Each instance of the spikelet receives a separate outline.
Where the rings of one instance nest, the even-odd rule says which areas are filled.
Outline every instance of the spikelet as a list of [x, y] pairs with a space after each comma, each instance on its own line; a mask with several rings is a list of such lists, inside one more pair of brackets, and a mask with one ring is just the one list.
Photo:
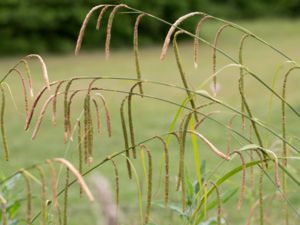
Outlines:
[[68, 219], [67, 221], [68, 217], [67, 215], [68, 209], [68, 199], [69, 183], [69, 168], [66, 168], [65, 186], [64, 191], [64, 206], [63, 221], [63, 225], [67, 225], [68, 223], [67, 224]]
[[68, 130], [68, 134], [70, 138], [71, 139], [73, 135], [72, 134], [71, 118], [71, 107], [72, 101], [76, 94], [80, 92], [80, 90], [75, 90], [71, 95], [68, 101], [67, 107], [67, 111], [68, 115], [67, 114], [68, 122], [68, 126], [67, 124]]
[[95, 96], [99, 96], [102, 102], [104, 107], [106, 120], [107, 128], [108, 136], [111, 137], [112, 135], [112, 129], [110, 115], [109, 108], [105, 99], [103, 95], [99, 93], [95, 93]]
[[230, 156], [226, 155], [219, 150], [218, 150], [216, 146], [214, 145], [206, 138], [201, 134], [193, 130], [189, 130], [186, 132], [194, 134], [200, 138], [209, 148], [209, 149], [217, 155], [225, 160], [229, 161], [231, 159]]
[[211, 16], [207, 15], [206, 15], [202, 17], [198, 23], [196, 27], [195, 33], [194, 44], [193, 49], [194, 47], [194, 67], [197, 68], [198, 66], [199, 47], [199, 41], [198, 36], [199, 38], [201, 28], [203, 24], [207, 19], [212, 18]]
[[19, 172], [23, 177], [25, 181], [26, 185], [27, 195], [27, 206], [26, 219], [26, 223], [27, 225], [31, 225], [32, 213], [32, 193], [31, 184], [29, 179], [28, 172], [23, 169], [20, 169]]
[[[83, 170], [83, 158], [82, 145], [81, 130], [81, 126], [80, 119], [77, 119], [78, 135], [77, 139], [78, 149], [78, 164], [79, 172], [82, 176]], [[80, 195], [82, 194], [82, 190], [80, 187]]]
[[56, 119], [57, 103], [57, 95], [59, 91], [60, 88], [65, 81], [66, 80], [63, 80], [59, 82], [55, 90], [54, 99], [53, 97], [53, 102], [52, 106], [53, 104], [52, 118], [52, 122], [53, 126], [56, 126]]
[[112, 163], [114, 168], [115, 178], [115, 183], [116, 199], [116, 204], [118, 207], [119, 203], [120, 196], [119, 177], [119, 171], [117, 165], [113, 159], [111, 157], [110, 160]]
[[115, 6], [109, 16], [107, 27], [106, 41], [105, 44], [105, 58], [108, 59], [110, 54], [110, 48], [111, 34], [112, 22], [113, 24], [114, 17], [118, 10], [118, 9], [123, 8], [127, 8], [128, 6], [124, 4], [120, 4], [116, 6]]
[[24, 99], [25, 107], [25, 111], [27, 117], [28, 114], [29, 106], [27, 105], [29, 105], [28, 101], [27, 92], [26, 86], [23, 74], [18, 70], [18, 69], [14, 68], [10, 70], [10, 72], [14, 72], [13, 71], [17, 73], [20, 78], [22, 85]]
[[7, 220], [7, 212], [6, 208], [7, 206], [7, 202], [3, 196], [1, 194], [0, 197], [0, 202], [2, 210], [2, 225], [7, 225], [8, 221]]
[[45, 85], [48, 89], [49, 91], [50, 89], [50, 83], [49, 81], [47, 68], [45, 63], [43, 59], [40, 55], [36, 54], [31, 54], [29, 55], [28, 55], [24, 58], [35, 58], [40, 62], [42, 69], [42, 73], [45, 84]]
[[[249, 34], [245, 34], [241, 39], [240, 43], [239, 52], [239, 64], [241, 65], [243, 65], [243, 52], [245, 40], [250, 36]], [[241, 96], [243, 92], [244, 94], [244, 70], [243, 66], [241, 66], [240, 69], [240, 88]], [[243, 115], [245, 112], [245, 106], [242, 97], [241, 101], [241, 105], [242, 119], [242, 127], [244, 130], [245, 126], [245, 116]]]
[[67, 167], [77, 179], [78, 184], [80, 185], [83, 191], [91, 202], [94, 201], [94, 198], [87, 185], [83, 178], [80, 174], [70, 162], [65, 159], [61, 158], [54, 158], [53, 161], [57, 162]]
[[100, 28], [101, 22], [104, 14], [111, 5], [105, 5], [101, 10], [99, 14], [97, 19], [96, 30], [99, 30]]
[[186, 91], [187, 96], [189, 99], [191, 105], [194, 112], [195, 121], [198, 122], [198, 118], [197, 114], [196, 105], [194, 101], [193, 97], [190, 91], [189, 92], [189, 88], [185, 73], [183, 69], [182, 62], [181, 64], [181, 59], [179, 49], [177, 42], [177, 36], [182, 33], [184, 32], [180, 31], [177, 31], [174, 36], [173, 40], [173, 44], [175, 56], [178, 68], [181, 78], [183, 84]]
[[147, 183], [147, 200], [146, 209], [145, 213], [144, 224], [147, 224], [149, 220], [151, 208], [152, 200], [152, 156], [150, 151], [148, 150], [147, 149], [148, 161], [148, 166]]
[[20, 63], [23, 63], [25, 67], [25, 69], [28, 81], [29, 88], [30, 92], [30, 96], [33, 97], [34, 95], [32, 81], [32, 76], [30, 70], [29, 64], [28, 64], [27, 60], [23, 59], [22, 60], [21, 58]]
[[57, 197], [57, 174], [54, 166], [51, 160], [47, 160], [45, 161], [49, 167], [51, 176], [51, 184], [52, 196], [54, 208], [55, 208], [58, 214], [58, 220], [60, 225], [62, 224], [61, 219], [61, 212], [59, 204]]
[[41, 188], [41, 223], [42, 225], [46, 225], [47, 224], [46, 211], [46, 200], [47, 202], [46, 195], [46, 186], [45, 175], [44, 171], [41, 166], [37, 165], [35, 167], [39, 173], [40, 174]]
[[7, 141], [5, 127], [5, 118], [4, 120], [5, 112], [5, 108], [6, 104], [5, 97], [5, 92], [2, 85], [0, 83], [1, 95], [2, 95], [1, 108], [0, 120], [1, 132], [2, 142], [4, 154], [4, 158], [7, 162], [9, 159], [9, 153]]
[[75, 55], [78, 55], [80, 51], [82, 43], [83, 38], [85, 33], [85, 30], [90, 19], [90, 18], [94, 12], [95, 11], [101, 8], [106, 5], [100, 5], [93, 7], [88, 13], [85, 18], [83, 22], [80, 30], [79, 33], [76, 44], [75, 53]]
[[48, 106], [53, 98], [54, 98], [54, 95], [51, 95], [45, 102], [42, 108], [38, 119], [35, 126], [34, 130], [32, 134], [32, 139], [36, 139], [35, 138], [39, 130], [40, 126], [42, 122]]
[[129, 93], [128, 98], [128, 102], [127, 100], [128, 106], [128, 121], [129, 125], [130, 137], [131, 144], [133, 156], [134, 160], [136, 157], [136, 150], [135, 146], [136, 146], [135, 142], [135, 138], [133, 122], [132, 113], [132, 97], [134, 88], [139, 85], [140, 82], [138, 82], [132, 86]]
[[159, 136], [156, 136], [157, 139], [163, 144], [164, 152], [165, 168], [165, 182], [164, 198], [164, 202], [166, 208], [168, 206], [169, 192], [169, 153], [167, 145], [163, 138]]
[[[136, 72], [138, 81], [139, 80], [141, 80], [141, 74], [139, 54], [138, 33], [138, 29], [141, 18], [146, 14], [141, 14], [137, 17], [134, 28], [134, 33], [133, 44], [134, 48], [135, 64]], [[143, 90], [142, 83], [139, 83], [139, 90], [141, 95], [143, 95]]]
[[221, 225], [221, 202], [220, 193], [218, 187], [214, 182], [210, 181], [211, 184], [213, 185], [216, 192], [217, 202], [217, 225]]
[[229, 121], [228, 127], [228, 131], [227, 144], [227, 150], [226, 154], [229, 155], [231, 151], [232, 137], [232, 125], [233, 121], [237, 116], [238, 115], [234, 115]]
[[220, 27], [216, 34], [215, 37], [213, 45], [213, 73], [211, 74], [214, 74], [213, 79], [213, 92], [214, 96], [216, 96], [217, 90], [217, 85], [216, 68], [216, 57], [218, 41], [219, 41], [221, 34], [225, 29], [225, 28], [230, 27], [232, 27], [232, 25], [228, 24], [223, 25], [221, 28]]
[[128, 175], [131, 180], [132, 176], [131, 167], [129, 159], [130, 158], [129, 149], [128, 137], [126, 123], [124, 113], [124, 105], [125, 101], [129, 98], [128, 97], [127, 95], [122, 101], [120, 108], [120, 115], [121, 119], [122, 129], [124, 140], [124, 145], [126, 152], [125, 151], [126, 157], [126, 162], [128, 174]]
[[246, 171], [246, 165], [245, 160], [242, 154], [238, 151], [234, 151], [230, 154], [234, 154], [234, 153], [239, 155], [242, 165], [242, 177], [241, 188], [238, 202], [237, 206], [237, 210], [240, 210], [243, 202], [245, 189], [245, 185]]
[[166, 56], [171, 40], [171, 38], [173, 34], [176, 29], [182, 22], [190, 17], [197, 15], [198, 15], [202, 14], [198, 12], [192, 12], [183, 16], [182, 16], [176, 20], [170, 28], [166, 36], [162, 49], [160, 57], [160, 60], [163, 60]]
[[95, 98], [92, 97], [92, 101], [95, 107], [96, 112], [97, 126], [97, 131], [99, 135], [100, 133], [101, 127], [100, 114], [99, 107], [97, 102]]
[[[46, 85], [45, 88], [44, 86], [36, 96], [32, 104], [32, 106], [30, 110], [26, 119], [25, 126], [24, 130], [28, 130], [30, 124], [35, 110], [38, 103], [42, 96], [45, 92], [47, 89]], [[50, 83], [50, 86], [54, 85], [58, 83], [57, 81]]]

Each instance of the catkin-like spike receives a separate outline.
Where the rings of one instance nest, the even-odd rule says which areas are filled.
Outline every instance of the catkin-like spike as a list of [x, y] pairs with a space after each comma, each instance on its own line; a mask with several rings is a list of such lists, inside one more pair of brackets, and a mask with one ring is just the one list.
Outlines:
[[231, 24], [226, 24], [224, 25], [220, 28], [219, 29], [216, 34], [215, 37], [213, 45], [213, 75], [214, 73], [213, 82], [213, 92], [215, 97], [217, 93], [217, 78], [215, 74], [216, 74], [216, 60], [217, 48], [218, 42], [220, 38], [221, 34], [225, 29], [225, 28], [229, 27], [233, 27], [232, 26]]
[[68, 113], [68, 117], [67, 115], [68, 121], [68, 133], [70, 137], [70, 139], [73, 135], [72, 134], [71, 117], [71, 107], [72, 101], [76, 94], [80, 92], [80, 90], [75, 90], [71, 95], [68, 101], [67, 111]]
[[99, 96], [102, 102], [104, 107], [106, 120], [107, 128], [108, 136], [111, 137], [112, 135], [112, 129], [110, 115], [109, 108], [105, 99], [103, 95], [99, 93], [95, 93], [95, 96]]
[[41, 188], [41, 223], [42, 225], [46, 225], [47, 224], [46, 211], [46, 200], [47, 202], [46, 195], [46, 183], [45, 176], [46, 178], [44, 171], [41, 166], [37, 165], [35, 167], [39, 173], [40, 174]]
[[231, 151], [232, 139], [232, 125], [233, 121], [237, 116], [238, 115], [234, 115], [229, 121], [228, 127], [228, 131], [227, 144], [227, 151], [226, 155], [229, 155]]
[[53, 107], [52, 118], [52, 122], [53, 126], [56, 126], [56, 120], [57, 104], [57, 95], [59, 91], [60, 88], [64, 82], [65, 82], [67, 81], [63, 80], [59, 82], [55, 90], [55, 92], [53, 100]]
[[42, 122], [46, 111], [49, 104], [50, 104], [51, 100], [53, 100], [54, 96], [55, 95], [51, 95], [45, 102], [42, 108], [38, 119], [35, 126], [34, 130], [32, 134], [32, 139], [36, 139], [35, 138], [39, 130], [40, 126]]
[[5, 112], [5, 108], [6, 104], [5, 97], [5, 92], [2, 85], [0, 83], [1, 95], [2, 95], [1, 108], [0, 121], [1, 131], [2, 143], [3, 147], [4, 155], [5, 160], [8, 161], [9, 159], [9, 152], [8, 147], [6, 134], [5, 127], [5, 118], [4, 120]]
[[193, 130], [189, 130], [186, 132], [194, 134], [200, 138], [209, 148], [209, 149], [217, 155], [225, 160], [229, 161], [231, 159], [230, 156], [226, 155], [219, 150], [218, 150], [216, 146], [214, 145], [206, 138], [201, 134]]
[[128, 106], [128, 119], [130, 135], [131, 144], [132, 148], [133, 158], [136, 158], [135, 140], [134, 129], [133, 123], [132, 110], [132, 97], [134, 88], [139, 85], [140, 82], [138, 82], [132, 86], [129, 93], [128, 98], [128, 102], [127, 100]]
[[[243, 65], [243, 52], [245, 40], [251, 35], [249, 34], [245, 34], [241, 39], [240, 43], [239, 52], [239, 64], [241, 65]], [[244, 93], [244, 67], [242, 66], [240, 68], [240, 92]], [[245, 112], [245, 106], [242, 97], [241, 101], [241, 105], [242, 119], [242, 127], [244, 130], [245, 126], [245, 116], [243, 115]]]
[[115, 182], [116, 188], [115, 186], [116, 192], [116, 204], [118, 207], [119, 203], [119, 199], [120, 199], [119, 197], [120, 193], [119, 189], [120, 191], [119, 184], [119, 171], [117, 165], [113, 159], [111, 157], [110, 161], [112, 162], [114, 168], [115, 178]]
[[[81, 127], [80, 119], [77, 119], [78, 135], [77, 142], [78, 140], [78, 156], [79, 154], [78, 161], [79, 165], [78, 166], [80, 175], [81, 174], [83, 173], [83, 155], [82, 148]], [[82, 194], [82, 190], [80, 187], [80, 195]]]
[[214, 182], [210, 181], [211, 184], [213, 185], [216, 192], [217, 202], [217, 225], [221, 225], [221, 202], [220, 193], [218, 187]]
[[92, 152], [91, 145], [90, 140], [91, 142], [90, 131], [91, 127], [90, 126], [90, 111], [89, 113], [90, 107], [90, 96], [87, 94], [84, 100], [84, 142], [85, 162], [89, 164], [92, 162]]
[[173, 41], [174, 51], [177, 64], [178, 68], [184, 87], [186, 91], [187, 96], [189, 99], [191, 105], [194, 112], [195, 121], [198, 122], [198, 118], [197, 114], [196, 105], [194, 101], [193, 97], [190, 91], [189, 92], [189, 88], [185, 73], [183, 69], [182, 62], [181, 64], [181, 59], [179, 49], [177, 42], [177, 36], [182, 33], [184, 33], [181, 31], [177, 31], [174, 36]]
[[128, 175], [131, 180], [132, 176], [131, 167], [129, 159], [130, 158], [129, 149], [128, 137], [126, 124], [125, 120], [124, 109], [124, 105], [125, 101], [129, 98], [128, 97], [127, 95], [122, 101], [120, 108], [120, 113], [122, 129], [123, 133], [125, 149], [126, 150], [125, 155], [126, 153], [126, 162], [128, 174]]
[[68, 210], [68, 199], [69, 183], [69, 168], [66, 168], [65, 186], [64, 193], [64, 208], [63, 221], [63, 225], [67, 225], [68, 218], [67, 214]]
[[96, 112], [97, 126], [97, 131], [99, 135], [100, 133], [101, 127], [100, 114], [99, 107], [97, 102], [95, 98], [92, 97], [92, 100], [95, 107]]
[[124, 4], [120, 4], [116, 6], [115, 6], [109, 16], [107, 27], [106, 41], [105, 44], [105, 58], [108, 59], [110, 54], [110, 48], [111, 34], [112, 22], [113, 24], [114, 17], [117, 12], [120, 8], [127, 8], [128, 6]]
[[[41, 89], [41, 90], [36, 96], [32, 104], [32, 106], [30, 110], [26, 119], [25, 128], [23, 129], [28, 130], [30, 124], [35, 110], [38, 103], [42, 96], [45, 92], [47, 89], [47, 87], [46, 86]], [[50, 86], [52, 86], [58, 83], [58, 81], [57, 81], [50, 83]]]
[[149, 220], [151, 208], [152, 200], [152, 156], [150, 151], [148, 150], [147, 149], [148, 161], [148, 171], [147, 178], [148, 176], [147, 183], [147, 202], [145, 215], [144, 224], [147, 224]]
[[[139, 80], [141, 80], [141, 76], [140, 61], [139, 53], [138, 34], [138, 29], [141, 18], [146, 14], [141, 14], [137, 17], [134, 28], [134, 33], [133, 44], [134, 48], [135, 64], [136, 72], [138, 81]], [[143, 95], [143, 90], [142, 83], [139, 83], [139, 90], [141, 95]]]
[[52, 195], [53, 203], [54, 207], [57, 212], [58, 224], [60, 225], [62, 224], [61, 215], [61, 211], [57, 196], [57, 173], [53, 164], [51, 160], [45, 160], [46, 164], [49, 166], [51, 177], [51, 185]]
[[100, 28], [101, 22], [104, 14], [111, 5], [105, 5], [101, 10], [99, 14], [97, 19], [96, 30], [99, 30]]
[[38, 59], [39, 63], [40, 62], [42, 69], [43, 78], [46, 86], [48, 89], [49, 91], [50, 89], [50, 83], [49, 81], [47, 68], [45, 63], [43, 59], [40, 55], [36, 54], [32, 54], [28, 55], [24, 58], [34, 58]]
[[14, 68], [10, 70], [10, 72], [14, 72], [13, 71], [17, 73], [20, 78], [22, 84], [24, 99], [25, 106], [25, 110], [26, 116], [28, 115], [29, 105], [28, 101], [27, 92], [26, 86], [23, 74], [18, 70], [18, 69]]
[[75, 53], [75, 55], [78, 55], [80, 51], [83, 39], [85, 32], [85, 30], [89, 21], [91, 16], [92, 16], [93, 12], [101, 8], [106, 5], [99, 5], [94, 7], [88, 12], [88, 13], [85, 18], [83, 22], [80, 30], [79, 33], [76, 44]]
[[274, 163], [275, 177], [275, 182], [277, 186], [278, 187], [279, 187], [280, 189], [281, 185], [279, 174], [279, 164], [278, 159], [276, 155], [273, 151], [266, 149], [265, 151], [270, 154], [271, 154], [274, 159]]
[[242, 154], [238, 151], [234, 151], [230, 154], [232, 155], [233, 154], [238, 154], [242, 163], [242, 175], [241, 188], [238, 202], [237, 206], [237, 210], [240, 210], [241, 207], [243, 202], [245, 189], [245, 185], [246, 171], [246, 165], [245, 160]]
[[78, 184], [80, 185], [83, 190], [83, 191], [87, 196], [88, 198], [91, 202], [94, 201], [94, 198], [86, 183], [83, 178], [73, 165], [70, 162], [63, 158], [54, 158], [53, 161], [60, 163], [66, 166], [72, 173], [77, 179]]
[[164, 202], [166, 208], [168, 206], [169, 192], [169, 157], [168, 148], [166, 143], [162, 137], [158, 136], [155, 137], [162, 142], [164, 150], [165, 169], [165, 183], [164, 198]]
[[29, 64], [28, 64], [27, 60], [23, 59], [22, 60], [21, 58], [20, 63], [23, 63], [25, 67], [25, 69], [28, 81], [29, 88], [30, 92], [30, 96], [33, 97], [34, 95], [32, 81], [32, 76], [30, 70]]
[[27, 225], [31, 225], [32, 211], [32, 192], [30, 180], [27, 173], [29, 173], [23, 169], [20, 169], [19, 171], [23, 177], [25, 181], [26, 185], [27, 193], [27, 206], [26, 219], [26, 223]]
[[201, 30], [203, 24], [207, 19], [212, 18], [211, 16], [207, 15], [206, 15], [202, 17], [198, 23], [196, 27], [195, 33], [194, 44], [194, 67], [197, 68], [198, 66], [199, 47], [199, 40], [198, 38], [200, 34], [200, 30]]
[[260, 171], [259, 180], [259, 199], [260, 213], [259, 222], [260, 220], [260, 225], [263, 225], [264, 223], [264, 214], [263, 197], [263, 179], [264, 171], [262, 167], [261, 167]]
[[7, 202], [3, 196], [1, 194], [0, 197], [0, 201], [2, 212], [2, 225], [7, 225], [8, 223], [7, 216], [7, 212], [6, 208], [7, 206]]
[[74, 78], [70, 80], [67, 84], [65, 88], [64, 99], [64, 143], [67, 143], [68, 137], [69, 125], [70, 127], [69, 119], [68, 104], [69, 106], [68, 99], [68, 95], [72, 82], [77, 78]]
[[170, 28], [166, 36], [162, 49], [160, 57], [160, 60], [163, 60], [166, 56], [171, 40], [171, 38], [174, 32], [182, 22], [190, 17], [197, 15], [201, 15], [201, 13], [199, 12], [192, 12], [183, 16], [182, 16], [176, 20]]

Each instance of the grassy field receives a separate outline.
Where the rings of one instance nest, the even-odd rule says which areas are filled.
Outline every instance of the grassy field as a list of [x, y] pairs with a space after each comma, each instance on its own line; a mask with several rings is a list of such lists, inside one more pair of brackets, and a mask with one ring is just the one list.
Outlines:
[[[46, 116], [36, 140], [30, 140], [34, 124], [25, 133], [23, 128], [25, 120], [23, 101], [20, 83], [15, 75], [7, 80], [13, 92], [18, 109], [17, 111], [9, 99], [6, 117], [7, 134], [10, 151], [10, 162], [0, 161], [0, 169], [6, 177], [21, 167], [26, 167], [53, 157], [65, 157], [77, 165], [77, 140], [63, 145], [63, 98], [59, 99], [57, 127], [51, 127], [51, 108], [47, 111]], [[133, 52], [128, 49], [112, 51], [110, 60], [105, 60], [101, 50], [102, 46], [94, 52], [82, 52], [80, 56], [66, 55], [47, 55], [43, 57], [47, 65], [51, 81], [79, 76], [101, 76], [129, 78], [135, 78], [135, 70]], [[133, 97], [133, 110], [136, 139], [138, 143], [150, 137], [167, 133], [178, 106], [147, 98]], [[294, 27], [299, 27], [300, 21], [280, 20], [271, 20], [267, 21], [242, 21], [240, 24], [280, 49], [297, 62], [299, 57], [300, 47], [300, 32]], [[108, 139], [105, 128], [104, 115], [102, 115], [102, 133], [95, 136], [94, 163], [98, 163], [109, 155], [124, 149], [119, 110], [120, 104], [125, 95], [107, 91], [102, 91], [110, 107], [113, 137]], [[143, 79], [182, 86], [172, 48], [169, 49], [168, 56], [162, 63], [159, 59], [160, 46], [140, 50]], [[286, 61], [282, 56], [255, 40], [248, 40], [244, 50], [244, 63], [266, 83], [272, 85], [273, 75], [280, 65]], [[265, 122], [280, 134], [280, 101], [274, 98], [272, 108], [268, 107], [270, 100], [270, 93], [251, 76], [247, 76], [245, 81], [246, 95], [255, 117]], [[195, 90], [204, 89], [210, 92], [210, 83], [201, 88], [201, 83], [212, 74], [212, 48], [200, 44], [199, 68], [193, 69], [193, 47], [191, 42], [186, 41], [179, 44], [184, 68], [190, 84]], [[139, 224], [139, 214], [137, 188], [134, 180], [128, 179], [124, 157], [120, 156], [116, 160], [119, 166], [121, 191], [120, 205], [124, 224]], [[69, 213], [69, 224], [95, 224], [102, 219], [97, 203], [90, 204], [85, 198], [79, 198], [78, 188], [72, 186]], [[228, 68], [217, 77], [220, 88], [218, 98], [236, 108], [240, 108], [240, 98], [238, 92], [239, 68]], [[238, 194], [223, 206], [223, 214], [229, 224], [245, 224], [251, 206], [257, 199], [257, 193], [251, 189], [250, 178], [247, 178], [246, 197], [240, 213], [236, 213], [236, 205]], [[215, 168], [221, 160], [215, 156], [199, 141], [201, 161], [206, 160], [206, 173], [212, 172], [212, 180], [215, 180], [227, 171], [240, 163], [236, 158], [233, 162], [222, 164], [222, 168]], [[225, 153], [228, 137], [227, 130], [210, 121], [206, 121], [198, 130]], [[163, 184], [158, 182], [163, 151], [157, 140], [146, 145], [153, 151], [154, 202], [160, 202], [163, 197]], [[185, 92], [178, 89], [145, 83], [145, 94], [161, 98], [181, 104], [185, 97]], [[230, 28], [223, 33], [218, 46], [237, 60], [238, 50], [241, 33]], [[178, 146], [173, 138], [169, 145], [171, 169], [171, 200], [178, 203], [181, 196], [175, 192], [175, 187], [178, 164]], [[162, 210], [154, 204], [152, 221], [156, 224], [180, 224], [180, 218], [169, 210]], [[298, 86], [299, 78], [295, 76], [290, 76], [288, 84], [287, 99], [296, 109], [300, 110]], [[97, 86], [109, 89], [128, 91], [134, 83], [129, 81], [105, 79], [96, 82]], [[107, 163], [92, 172], [86, 179], [91, 182], [93, 176], [100, 173], [109, 179], [114, 190], [113, 166]], [[189, 138], [186, 151], [186, 168], [191, 178], [195, 180], [194, 157]], [[217, 110], [222, 111], [212, 117], [227, 124], [232, 115], [228, 110], [219, 106], [212, 106], [202, 112], [206, 113]], [[280, 200], [276, 200], [270, 208], [266, 207], [270, 220], [265, 224], [271, 224], [281, 218]], [[289, 137], [298, 137], [298, 118], [288, 110], [287, 115]], [[0, 73], [1, 77], [23, 56], [0, 58]], [[40, 69], [36, 63], [32, 61], [32, 66], [35, 94], [42, 87], [43, 83]], [[297, 186], [291, 185], [289, 189], [289, 199], [294, 208], [299, 211], [300, 198], [297, 194]], [[209, 23], [203, 29], [203, 36], [212, 43], [218, 24]], [[80, 115], [83, 103], [83, 96], [79, 96], [72, 108], [72, 123]], [[140, 160], [134, 161], [140, 180], [145, 206], [145, 181]], [[284, 72], [290, 67], [287, 63], [280, 71], [275, 87], [276, 92], [281, 93]], [[270, 146], [278, 140], [266, 131], [262, 131], [264, 146]], [[224, 185], [220, 191], [240, 186], [240, 174]], [[219, 53], [216, 64], [218, 69], [231, 62]], [[237, 137], [233, 137], [232, 148], [238, 148], [245, 144]], [[275, 188], [266, 178], [267, 191], [274, 194]], [[299, 175], [297, 163], [292, 162], [290, 166], [296, 176]], [[76, 82], [75, 87], [87, 87], [88, 82]], [[236, 119], [233, 126], [241, 132], [239, 119]], [[291, 210], [291, 221], [297, 221], [297, 215]], [[197, 97], [197, 105], [208, 101]], [[45, 96], [38, 106], [38, 112], [46, 98]], [[295, 138], [294, 144], [299, 147], [299, 142]], [[34, 117], [34, 123], [38, 117], [37, 112]], [[271, 168], [269, 174], [274, 176]], [[208, 216], [214, 216], [213, 211]]]

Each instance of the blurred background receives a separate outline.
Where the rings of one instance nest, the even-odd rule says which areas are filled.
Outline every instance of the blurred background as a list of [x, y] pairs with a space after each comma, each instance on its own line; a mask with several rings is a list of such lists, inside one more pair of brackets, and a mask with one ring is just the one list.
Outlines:
[[[267, 18], [293, 18], [299, 16], [300, 6], [300, 0], [253, 0], [249, 1], [241, 0], [186, 0], [182, 1], [168, 0], [153, 0], [149, 1], [129, 0], [118, 1], [116, 0], [109, 1], [93, 0], [80, 1], [64, 0], [1, 0], [0, 5], [0, 34], [1, 38], [0, 47], [0, 55], [22, 54], [22, 55], [34, 52], [41, 53], [68, 53], [72, 51], [82, 22], [89, 9], [96, 4], [109, 3], [113, 4], [124, 3], [147, 12], [152, 13], [157, 16], [172, 22], [180, 16], [192, 11], [202, 11], [220, 17], [232, 20]], [[136, 16], [119, 16], [119, 21], [114, 23], [113, 30], [114, 36], [112, 40], [112, 46], [115, 47], [125, 46], [132, 43], [132, 26]], [[168, 27], [162, 24], [154, 22], [150, 19], [145, 19], [143, 22], [140, 45], [148, 45], [159, 42], [163, 39]], [[102, 29], [102, 32], [86, 32], [84, 47], [86, 49], [93, 49], [102, 46], [101, 41], [105, 33]], [[87, 29], [94, 29], [96, 18], [93, 18]], [[189, 20], [186, 26], [193, 29], [193, 20]], [[107, 22], [104, 18], [103, 23]]]

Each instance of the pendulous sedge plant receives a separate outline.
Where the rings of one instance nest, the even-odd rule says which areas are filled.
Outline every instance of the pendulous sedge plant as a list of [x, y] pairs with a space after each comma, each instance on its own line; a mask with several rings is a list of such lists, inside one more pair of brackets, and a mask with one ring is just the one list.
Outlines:
[[[70, 224], [71, 200], [71, 188], [76, 181], [79, 185], [80, 195], [85, 194], [92, 203], [95, 199], [84, 177], [111, 162], [113, 170], [110, 175], [114, 178], [116, 205], [121, 211], [130, 207], [131, 201], [123, 201], [125, 182], [135, 185], [134, 213], [127, 218], [119, 214], [118, 224], [130, 224], [131, 217], [143, 224], [184, 224], [189, 225], [220, 224], [228, 224], [235, 212], [235, 208], [230, 208], [233, 202], [240, 213], [244, 224], [265, 224], [269, 223], [292, 224], [300, 218], [297, 208], [290, 199], [295, 187], [299, 188], [300, 182], [290, 166], [290, 161], [299, 160], [300, 148], [287, 128], [289, 124], [288, 115], [300, 116], [299, 112], [286, 98], [288, 76], [300, 67], [285, 54], [245, 28], [233, 23], [202, 12], [192, 12], [182, 16], [172, 24], [158, 17], [123, 4], [104, 4], [93, 7], [87, 14], [81, 26], [75, 48], [75, 55], [79, 55], [82, 47], [87, 26], [91, 20], [96, 19], [96, 30], [102, 30], [104, 17], [108, 16], [104, 49], [105, 59], [110, 57], [110, 43], [113, 35], [112, 28], [115, 17], [120, 15], [133, 17], [133, 62], [135, 69], [133, 77], [110, 77], [105, 75], [91, 76], [77, 76], [50, 82], [46, 64], [40, 55], [31, 54], [23, 58], [0, 79], [1, 97], [0, 125], [3, 154], [3, 159], [9, 161], [9, 153], [15, 149], [8, 149], [6, 114], [7, 105], [6, 92], [10, 90], [8, 80], [14, 73], [21, 81], [24, 107], [25, 131], [29, 131], [37, 117], [32, 133], [32, 139], [36, 138], [46, 123], [47, 112], [52, 110], [52, 123], [55, 127], [60, 119], [64, 119], [61, 134], [64, 144], [71, 145], [75, 136], [76, 161], [73, 165], [67, 158], [58, 157], [39, 162], [29, 167], [21, 169], [0, 181], [1, 190], [0, 197], [2, 225], [11, 224], [13, 217], [9, 207], [10, 197], [4, 190], [5, 185], [20, 175], [24, 178], [22, 185], [27, 192], [23, 194], [26, 204], [23, 210], [18, 211], [18, 223], [35, 224]], [[139, 27], [143, 26], [142, 21], [147, 18], [169, 26], [159, 58], [162, 60], [168, 57], [168, 49], [173, 45], [175, 64], [170, 65], [177, 69], [179, 85], [144, 78], [146, 74], [143, 70], [139, 44]], [[284, 75], [281, 93], [276, 90], [275, 82], [269, 85], [245, 63], [247, 40], [253, 40], [270, 49], [293, 64]], [[147, 101], [155, 102], [175, 107], [173, 119], [166, 115], [165, 120], [170, 125], [168, 130], [157, 130], [152, 136], [142, 139], [145, 128], [137, 113]], [[249, 76], [275, 99], [279, 100], [281, 109], [273, 124], [259, 117], [258, 111], [248, 95], [246, 81]], [[195, 69], [202, 70], [199, 61], [210, 56], [212, 61], [208, 68], [213, 71], [196, 84], [187, 72], [178, 37], [185, 36], [194, 42], [192, 59]], [[223, 82], [216, 79], [230, 68], [235, 69], [236, 85], [233, 91], [239, 98], [238, 107], [226, 102], [218, 92], [216, 87]], [[241, 41], [235, 50], [238, 60], [220, 48], [223, 31], [228, 28], [236, 32]], [[34, 75], [29, 67], [31, 59], [36, 59], [41, 67], [44, 84], [38, 93], [33, 91]], [[284, 212], [279, 208], [275, 210], [284, 216], [279, 223], [275, 217], [267, 218], [266, 200], [273, 196], [280, 196], [280, 200], [274, 199], [274, 207], [284, 203]], [[123, 144], [115, 144], [109, 155], [103, 155], [98, 145], [105, 137], [102, 124], [106, 124], [107, 136], [115, 143], [122, 138]], [[219, 26], [211, 42], [202, 38], [202, 26], [213, 21]], [[112, 94], [119, 96], [118, 111], [113, 113], [110, 98]], [[189, 31], [184, 28], [184, 21], [197, 19], [194, 31]], [[217, 55], [223, 55], [231, 62], [218, 69]], [[123, 82], [126, 88], [105, 86], [102, 81], [112, 82], [116, 81]], [[203, 44], [212, 49], [212, 55], [204, 56], [201, 50]], [[282, 145], [280, 150], [275, 149], [267, 140], [279, 141]], [[150, 86], [163, 89], [166, 93], [160, 97]], [[57, 113], [62, 100], [63, 118]], [[116, 113], [120, 118], [119, 123], [112, 121]], [[176, 101], [169, 97], [173, 95], [181, 96]], [[119, 136], [112, 132], [117, 129], [121, 130]], [[37, 195], [40, 204], [34, 204]], [[40, 195], [34, 191], [38, 186]], [[127, 171], [128, 177], [123, 174], [123, 170]], [[281, 128], [272, 125], [279, 123]], [[208, 86], [212, 82], [212, 91]], [[74, 165], [78, 165], [78, 171]]]

